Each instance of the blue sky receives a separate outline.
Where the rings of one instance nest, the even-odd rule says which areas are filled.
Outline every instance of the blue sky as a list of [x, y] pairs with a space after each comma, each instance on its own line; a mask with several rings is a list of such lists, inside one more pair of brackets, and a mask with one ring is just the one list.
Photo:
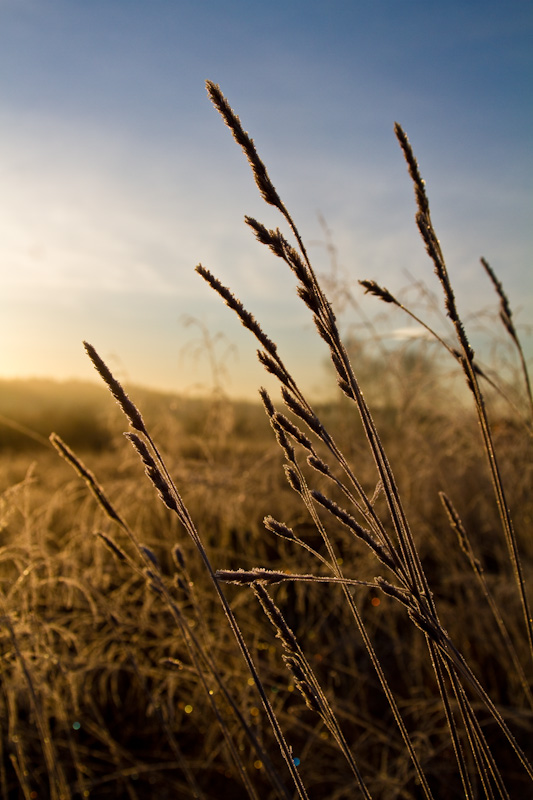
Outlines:
[[[283, 265], [261, 249], [241, 221], [247, 213], [272, 226], [281, 222], [259, 197], [245, 160], [206, 97], [204, 80], [217, 81], [254, 139], [277, 188], [305, 237], [318, 272], [329, 270], [318, 214], [327, 220], [345, 279], [373, 278], [397, 292], [408, 284], [406, 271], [432, 285], [432, 271], [415, 228], [413, 194], [392, 128], [397, 119], [408, 133], [426, 180], [435, 223], [457, 292], [460, 309], [467, 313], [496, 304], [478, 260], [484, 254], [507, 287], [518, 323], [528, 324], [533, 307], [531, 268], [533, 237], [531, 133], [533, 8], [529, 2], [338, 2], [212, 2], [107, 0], [0, 0], [0, 375], [50, 375], [60, 378], [94, 376], [80, 343], [87, 338], [122, 376], [132, 382], [188, 391], [210, 383], [205, 360], [195, 350], [195, 329], [184, 325], [185, 314], [200, 320], [219, 341], [221, 359], [229, 343], [237, 355], [227, 361], [230, 393], [250, 395], [263, 380], [252, 340], [193, 270], [199, 261], [227, 283], [277, 342], [305, 386], [319, 387], [324, 353]], [[392, 336], [408, 324], [399, 313], [388, 321]], [[385, 310], [356, 290], [367, 314]]]

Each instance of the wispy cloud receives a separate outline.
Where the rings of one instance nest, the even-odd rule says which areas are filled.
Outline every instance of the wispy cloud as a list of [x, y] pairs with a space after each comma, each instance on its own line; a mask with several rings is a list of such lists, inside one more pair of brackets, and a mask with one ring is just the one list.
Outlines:
[[421, 327], [400, 327], [394, 329], [389, 336], [394, 340], [400, 341], [419, 340], [427, 340], [432, 341], [433, 337], [428, 331]]

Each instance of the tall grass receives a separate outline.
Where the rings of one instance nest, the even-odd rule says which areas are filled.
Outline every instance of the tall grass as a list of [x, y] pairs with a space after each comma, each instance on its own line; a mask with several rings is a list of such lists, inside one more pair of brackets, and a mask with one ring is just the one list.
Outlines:
[[[128, 421], [130, 455], [115, 441], [106, 470], [112, 473], [108, 490], [57, 433], [50, 442], [88, 486], [96, 506], [70, 484], [39, 508], [31, 505], [33, 473], [29, 473], [4, 497], [7, 533], [14, 513], [22, 523], [20, 540], [9, 534], [2, 552], [4, 643], [2, 674], [5, 718], [0, 789], [4, 797], [266, 797], [467, 798], [528, 796], [533, 779], [531, 762], [533, 637], [528, 591], [533, 552], [525, 533], [533, 512], [530, 494], [533, 405], [526, 364], [506, 293], [488, 262], [482, 262], [498, 293], [504, 329], [517, 349], [524, 389], [492, 427], [484, 388], [509, 395], [476, 359], [461, 319], [417, 162], [402, 127], [394, 128], [415, 189], [416, 221], [439, 283], [450, 324], [449, 338], [441, 337], [374, 280], [361, 281], [367, 292], [417, 318], [462, 373], [472, 401], [472, 412], [450, 410], [446, 386], [436, 380], [433, 401], [416, 400], [402, 410], [369, 406], [332, 307], [294, 221], [275, 188], [253, 142], [217, 85], [207, 82], [209, 97], [245, 154], [262, 198], [280, 213], [289, 235], [246, 216], [251, 231], [296, 276], [299, 294], [328, 348], [340, 395], [338, 405], [315, 407], [286, 367], [277, 346], [233, 293], [201, 264], [196, 269], [257, 340], [259, 360], [279, 384], [283, 411], [263, 388], [259, 394], [278, 449], [273, 451], [254, 419], [249, 429], [235, 411], [224, 432], [204, 430], [200, 449], [177, 443], [176, 429], [155, 424], [166, 454], [137, 406], [89, 343], [85, 350]], [[69, 513], [70, 524], [56, 540], [54, 516]], [[135, 476], [132, 455], [139, 458], [148, 479], [145, 486]], [[146, 490], [152, 486], [161, 505], [152, 505]]]

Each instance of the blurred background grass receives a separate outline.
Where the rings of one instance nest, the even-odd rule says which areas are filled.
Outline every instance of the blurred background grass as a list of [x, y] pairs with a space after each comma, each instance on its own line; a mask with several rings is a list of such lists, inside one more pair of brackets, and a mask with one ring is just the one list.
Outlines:
[[[244, 796], [199, 682], [167, 610], [138, 574], [116, 559], [95, 534], [103, 531], [129, 550], [84, 485], [45, 442], [53, 429], [81, 455], [123, 517], [159, 560], [184, 611], [218, 665], [240, 708], [277, 764], [276, 745], [199, 558], [172, 514], [158, 501], [122, 431], [125, 427], [120, 411], [104, 389], [94, 384], [4, 380], [0, 386], [0, 576], [5, 614], [9, 616], [74, 797], [191, 797], [160, 717], [165, 719], [206, 797]], [[439, 489], [449, 494], [462, 518], [520, 655], [527, 658], [516, 598], [475, 419], [441, 367], [421, 342], [394, 353], [386, 364], [361, 345], [352, 348], [354, 364], [371, 403], [444, 624], [528, 750], [533, 723], [526, 711], [518, 678], [509, 663], [493, 621], [438, 498]], [[219, 386], [202, 399], [129, 388], [159, 444], [216, 569], [255, 566], [320, 574], [320, 566], [300, 548], [265, 531], [261, 520], [268, 513], [290, 526], [311, 546], [321, 550], [320, 539], [283, 475], [281, 455], [260, 404], [230, 401]], [[418, 797], [412, 768], [338, 587], [282, 584], [272, 594], [301, 640], [336, 709], [350, 744], [377, 797]], [[442, 713], [422, 634], [406, 621], [399, 604], [364, 587], [354, 592], [437, 797], [462, 797]], [[328, 733], [305, 706], [281, 660], [277, 641], [247, 589], [229, 586], [225, 589], [255, 657], [309, 790], [316, 797], [349, 797], [349, 774]], [[7, 799], [24, 796], [12, 762], [28, 766], [27, 790], [46, 797], [47, 772], [24, 675], [6, 628], [2, 628], [2, 718], [0, 794]], [[532, 580], [533, 544], [528, 534], [533, 518], [531, 438], [496, 399], [492, 414], [497, 449], [521, 547], [526, 581]], [[321, 405], [321, 417], [345, 451], [365, 488], [372, 495], [376, 479], [358, 419], [343, 398]], [[372, 581], [377, 565], [363, 546], [340, 529], [332, 531], [347, 574]], [[484, 733], [499, 752], [508, 783], [517, 796], [528, 788], [505, 744], [490, 724]], [[272, 796], [260, 765], [227, 711], [229, 725], [262, 797]], [[171, 550], [178, 543], [186, 562], [188, 594], [176, 587]]]

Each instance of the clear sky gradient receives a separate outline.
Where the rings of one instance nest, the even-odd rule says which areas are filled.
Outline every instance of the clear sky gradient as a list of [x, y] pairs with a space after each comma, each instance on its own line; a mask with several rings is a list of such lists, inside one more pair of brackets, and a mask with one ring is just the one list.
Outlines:
[[[533, 5], [527, 0], [428, 3], [381, 0], [269, 0], [201, 0], [0, 0], [0, 376], [94, 377], [80, 340], [88, 339], [122, 379], [155, 387], [191, 391], [210, 382], [203, 353], [195, 347], [200, 329], [185, 326], [186, 314], [199, 320], [216, 338], [220, 360], [232, 344], [227, 389], [234, 395], [251, 395], [264, 379], [251, 337], [193, 270], [199, 261], [233, 289], [278, 345], [304, 385], [317, 387], [324, 351], [283, 264], [260, 247], [241, 220], [248, 213], [272, 227], [282, 223], [258, 195], [245, 160], [206, 97], [204, 79], [217, 81], [253, 138], [275, 184], [306, 239], [318, 273], [329, 269], [319, 214], [327, 221], [346, 279], [372, 278], [396, 292], [408, 283], [406, 271], [432, 285], [432, 269], [415, 229], [413, 193], [392, 127], [398, 120], [409, 135], [427, 184], [435, 224], [463, 313], [498, 305], [478, 262], [482, 254], [492, 264], [506, 287], [519, 324], [528, 325], [533, 311], [532, 115], [533, 107]], [[366, 313], [384, 309], [356, 290]], [[398, 312], [390, 324], [401, 331], [408, 323]]]

